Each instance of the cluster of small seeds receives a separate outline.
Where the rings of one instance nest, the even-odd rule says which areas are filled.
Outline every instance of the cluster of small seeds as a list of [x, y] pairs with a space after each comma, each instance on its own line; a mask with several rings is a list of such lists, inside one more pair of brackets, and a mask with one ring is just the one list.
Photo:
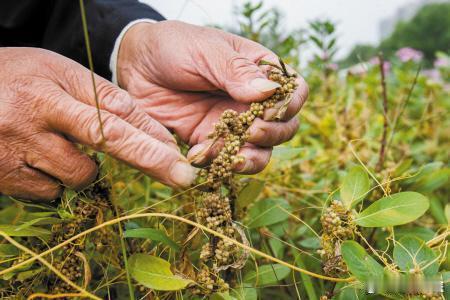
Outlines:
[[[235, 245], [228, 241], [220, 240], [215, 237], [210, 237], [209, 242], [203, 245], [200, 254], [200, 262], [203, 266], [202, 270], [197, 276], [197, 282], [204, 286], [203, 292], [209, 293], [214, 291], [227, 290], [228, 287], [219, 275], [219, 271], [233, 264], [235, 257], [239, 256], [240, 249]], [[232, 213], [229, 198], [216, 193], [211, 193], [203, 192], [200, 199], [201, 206], [197, 211], [197, 220], [209, 228], [229, 237], [237, 238], [237, 233], [232, 223]], [[198, 293], [203, 289], [198, 289]], [[209, 263], [211, 268], [207, 267]]]
[[[105, 180], [100, 180], [82, 193], [91, 199], [95, 199], [96, 202], [90, 203], [78, 199], [73, 208], [74, 219], [67, 223], [56, 224], [52, 226], [52, 238], [49, 245], [56, 245], [72, 237], [76, 234], [89, 228], [94, 225], [99, 212], [99, 210], [108, 208], [109, 186]], [[86, 249], [85, 239], [80, 238], [67, 245], [63, 246], [59, 254], [54, 257], [54, 264], [57, 269], [70, 280], [76, 282], [84, 277], [83, 261], [76, 254], [77, 252], [82, 253]], [[73, 288], [64, 282], [60, 281], [55, 279], [50, 285], [49, 289], [56, 293], [64, 293], [73, 291]], [[110, 239], [111, 235], [97, 231], [95, 238], [96, 244], [95, 246], [97, 251], [100, 244], [103, 245], [102, 240], [106, 239]]]
[[432, 294], [421, 294], [419, 297], [423, 298], [421, 299], [432, 300], [445, 300], [444, 295]]
[[212, 273], [207, 265], [203, 265], [200, 269], [197, 275], [196, 281], [201, 284], [191, 291], [195, 295], [207, 295], [216, 292], [225, 292], [229, 290], [229, 285], [217, 274]]
[[[248, 130], [256, 118], [263, 117], [265, 109], [274, 107], [278, 101], [290, 101], [293, 92], [297, 86], [296, 81], [296, 74], [288, 74], [282, 61], [280, 60], [281, 67], [271, 64], [273, 68], [269, 71], [268, 78], [280, 84], [273, 95], [264, 101], [252, 103], [247, 111], [239, 113], [233, 110], [224, 111], [209, 137], [215, 141], [223, 140], [223, 146], [217, 156], [210, 165], [201, 171], [200, 176], [205, 182], [208, 192], [201, 192], [199, 207], [196, 214], [198, 222], [228, 237], [235, 239], [243, 239], [241, 234], [233, 225], [233, 214], [230, 203], [230, 199], [235, 199], [235, 191], [232, 187], [233, 183], [233, 168], [244, 162], [244, 158], [237, 154], [248, 139]], [[209, 236], [209, 242], [203, 245], [200, 255], [200, 262], [201, 268], [197, 275], [196, 281], [200, 285], [194, 289], [193, 293], [207, 295], [215, 292], [228, 290], [228, 285], [220, 276], [219, 272], [230, 268], [238, 268], [242, 267], [234, 262], [243, 257], [238, 247], [231, 242]], [[222, 188], [227, 189], [229, 193], [227, 197], [222, 194]]]
[[354, 235], [356, 231], [356, 227], [353, 213], [345, 208], [341, 201], [333, 200], [330, 206], [326, 208], [324, 213], [321, 217], [321, 222], [323, 230], [321, 238], [321, 247], [323, 248], [317, 251], [321, 255], [324, 265], [323, 269], [325, 273], [331, 275], [338, 275], [346, 272], [346, 266], [340, 254], [340, 245], [342, 241], [354, 238]]
[[256, 118], [263, 116], [265, 109], [274, 107], [277, 102], [282, 101], [290, 97], [297, 86], [296, 79], [296, 74], [285, 74], [281, 71], [277, 69], [272, 69], [269, 74], [269, 79], [280, 84], [282, 86], [276, 89], [275, 93], [267, 99], [262, 102], [255, 102], [250, 105], [250, 109], [239, 114], [233, 110], [227, 110], [223, 112], [218, 123], [215, 124], [214, 130], [209, 137], [215, 140], [222, 139], [224, 144], [218, 155], [206, 169], [203, 169], [200, 175], [204, 176], [211, 186], [216, 189], [229, 181], [233, 174], [232, 169], [237, 165], [243, 162], [243, 158], [237, 155], [240, 149], [245, 143], [248, 138], [247, 131]]

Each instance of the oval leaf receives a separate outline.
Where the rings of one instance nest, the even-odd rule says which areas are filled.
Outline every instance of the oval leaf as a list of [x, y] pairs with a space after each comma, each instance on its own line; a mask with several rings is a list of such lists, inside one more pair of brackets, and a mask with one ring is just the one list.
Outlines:
[[13, 257], [19, 255], [19, 251], [14, 245], [8, 244], [0, 244], [0, 258], [4, 258]]
[[433, 250], [428, 247], [424, 241], [414, 236], [410, 235], [406, 235], [397, 242], [394, 247], [393, 254], [395, 262], [401, 270], [408, 272], [413, 269], [421, 269], [425, 275], [433, 275], [437, 274], [439, 267], [438, 261], [436, 259], [437, 257]]
[[139, 283], [147, 287], [155, 290], [170, 291], [179, 290], [184, 288], [194, 281], [182, 278], [173, 274], [170, 269], [170, 263], [158, 257], [142, 254], [133, 254], [128, 261], [130, 273], [133, 278]]
[[241, 285], [236, 287], [231, 290], [231, 295], [235, 297], [238, 300], [257, 300], [257, 290], [250, 284], [243, 284]]
[[287, 267], [280, 264], [271, 264], [267, 265], [263, 265], [259, 267], [257, 271], [251, 271], [246, 274], [244, 278], [244, 283], [249, 283], [258, 284], [258, 286], [269, 285], [274, 284], [282, 280], [288, 276], [291, 270]]
[[289, 215], [282, 209], [290, 210], [290, 207], [286, 200], [282, 199], [264, 199], [257, 202], [250, 208], [248, 217], [247, 226], [250, 228], [254, 228], [266, 226], [270, 225], [287, 220]]
[[242, 208], [247, 206], [255, 201], [263, 189], [264, 187], [264, 181], [251, 178], [249, 178], [247, 183], [240, 191], [236, 202], [239, 207]]
[[248, 218], [247, 226], [250, 228], [254, 228], [266, 226], [270, 225], [287, 220], [289, 216], [283, 209], [290, 210], [290, 207], [286, 200], [282, 199], [264, 199], [257, 202], [250, 208]]
[[273, 148], [272, 157], [273, 158], [279, 160], [290, 160], [298, 156], [301, 152], [305, 151], [305, 148], [301, 148], [299, 147], [295, 148], [293, 147], [279, 146]]
[[10, 225], [0, 225], [0, 230], [10, 236], [15, 237], [28, 237], [33, 236], [45, 238], [51, 236], [51, 232], [48, 230], [42, 228], [31, 226], [29, 226], [25, 228], [19, 228], [22, 226]]
[[368, 254], [363, 247], [354, 241], [344, 241], [341, 246], [341, 252], [342, 256], [350, 271], [357, 279], [363, 282], [366, 282], [375, 278], [380, 278], [383, 274], [383, 267], [374, 259], [370, 256]]
[[434, 171], [429, 174], [428, 174], [416, 181], [412, 188], [414, 190], [425, 193], [430, 193], [442, 187], [443, 186], [448, 185], [450, 169], [446, 168], [447, 169], [442, 169]]
[[180, 246], [167, 236], [164, 231], [158, 229], [150, 228], [138, 228], [136, 229], [130, 229], [125, 231], [124, 233], [124, 237], [127, 238], [144, 238], [163, 243], [171, 248], [176, 251], [179, 251], [180, 247]]
[[394, 226], [408, 223], [415, 220], [424, 214], [429, 207], [429, 201], [426, 197], [419, 193], [413, 192], [402, 192], [379, 199], [358, 215], [355, 221], [359, 225], [365, 227], [381, 227]]
[[356, 166], [351, 169], [345, 177], [344, 177], [340, 192], [341, 198], [346, 208], [348, 209], [355, 205], [363, 199], [370, 188], [370, 183], [369, 178], [366, 172], [362, 166]]

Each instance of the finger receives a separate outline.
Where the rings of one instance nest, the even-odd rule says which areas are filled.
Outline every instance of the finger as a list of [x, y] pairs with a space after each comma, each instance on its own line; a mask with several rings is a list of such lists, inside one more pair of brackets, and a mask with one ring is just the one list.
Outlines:
[[63, 190], [62, 186], [52, 178], [35, 169], [30, 168], [25, 165], [20, 166], [17, 166], [5, 176], [4, 176], [0, 182], [0, 190], [3, 194], [22, 199], [48, 201], [59, 198]]
[[257, 101], [261, 101], [271, 96], [280, 85], [278, 83], [268, 80], [263, 72], [255, 62], [236, 52], [231, 48], [221, 48], [217, 54], [220, 59], [209, 60], [209, 72], [205, 72], [211, 82], [219, 88], [224, 90], [234, 99], [241, 102], [248, 103]]
[[204, 166], [211, 162], [219, 153], [223, 146], [223, 140], [218, 140], [216, 141], [212, 139], [208, 139], [193, 146], [188, 152], [187, 157], [190, 162], [195, 166]]
[[259, 146], [268, 147], [278, 145], [291, 139], [295, 135], [297, 131], [299, 126], [299, 122], [297, 118], [293, 118], [287, 122], [272, 122], [264, 121], [258, 118], [257, 117], [249, 129], [249, 137], [247, 141], [251, 143]]
[[162, 182], [171, 186], [180, 186], [184, 187], [190, 185], [196, 177], [195, 170], [181, 153], [129, 124], [115, 115], [105, 111], [100, 111], [101, 122], [100, 124], [96, 109], [92, 107], [77, 101], [66, 94], [66, 95], [53, 103], [53, 108], [47, 114], [47, 122], [52, 128], [70, 136], [77, 141], [90, 146], [97, 150], [105, 152], [116, 158], [125, 162]]
[[[302, 77], [297, 77], [296, 81], [298, 85], [296, 89], [292, 95], [292, 99], [287, 108], [284, 114], [280, 120], [284, 121], [290, 120], [299, 112], [306, 100], [308, 96], [309, 91], [308, 86], [305, 81]], [[283, 105], [283, 101], [278, 101], [273, 108], [266, 109], [264, 113], [264, 120], [268, 121], [273, 119], [273, 118], [278, 112], [279, 108]]]
[[100, 98], [100, 108], [114, 114], [122, 119], [156, 139], [157, 139], [171, 147], [178, 149], [176, 141], [172, 134], [161, 124], [146, 113], [128, 93], [114, 86], [110, 83], [104, 80], [102, 82], [102, 87], [98, 90]]
[[[226, 33], [227, 39], [231, 40], [234, 50], [258, 64], [263, 60], [279, 65], [279, 58], [271, 51], [265, 47], [253, 41], [234, 35]], [[291, 119], [302, 107], [308, 96], [308, 86], [305, 81], [301, 76], [297, 76], [297, 81], [298, 86], [294, 93], [291, 101], [284, 115], [285, 116], [280, 119], [285, 121]], [[267, 109], [264, 115], [264, 120], [271, 120], [273, 116], [277, 113], [279, 108], [284, 104], [280, 102], [275, 105], [275, 108]], [[297, 73], [291, 66], [285, 65], [289, 74]], [[265, 70], [268, 70], [272, 67], [266, 66], [261, 66], [259, 67]]]
[[25, 154], [25, 162], [30, 166], [52, 176], [60, 180], [64, 185], [73, 189], [80, 190], [86, 187], [94, 181], [97, 175], [97, 166], [94, 161], [90, 159], [87, 155], [78, 150], [74, 145], [57, 134], [51, 133], [47, 133], [37, 137], [34, 142], [33, 149]]
[[243, 174], [255, 174], [261, 172], [265, 167], [269, 163], [272, 151], [272, 148], [261, 148], [250, 144], [246, 144], [240, 151], [238, 155], [244, 157], [244, 162], [241, 163], [234, 168], [236, 172]]
[[71, 62], [64, 61], [64, 72], [60, 72], [65, 75], [61, 78], [56, 78], [65, 91], [74, 98], [84, 103], [96, 107], [96, 97], [100, 109], [107, 111], [119, 117], [140, 130], [170, 146], [178, 149], [176, 141], [170, 132], [162, 125], [148, 115], [126, 91], [97, 75], [94, 75], [96, 86], [95, 92], [92, 86], [92, 78], [88, 70], [76, 62], [70, 61]]
[[[259, 172], [263, 169], [270, 159], [271, 153], [271, 148], [263, 148], [257, 147], [247, 142], [240, 150], [237, 155], [244, 158], [244, 162], [236, 166], [235, 169], [238, 173], [247, 174], [253, 174]], [[223, 141], [220, 140], [213, 143], [213, 140], [207, 140], [202, 143], [198, 144], [191, 148], [188, 154], [188, 159], [195, 165], [201, 167], [208, 165], [218, 154], [223, 146]]]

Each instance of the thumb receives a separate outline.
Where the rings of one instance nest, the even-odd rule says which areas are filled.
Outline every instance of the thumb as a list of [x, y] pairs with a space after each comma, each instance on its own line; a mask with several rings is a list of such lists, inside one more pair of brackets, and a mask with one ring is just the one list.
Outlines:
[[224, 53], [225, 59], [223, 59], [219, 62], [221, 71], [216, 76], [219, 80], [222, 87], [231, 97], [237, 101], [248, 103], [257, 101], [261, 101], [272, 95], [276, 89], [280, 87], [278, 83], [268, 80], [267, 78], [260, 68], [254, 62], [231, 49]]

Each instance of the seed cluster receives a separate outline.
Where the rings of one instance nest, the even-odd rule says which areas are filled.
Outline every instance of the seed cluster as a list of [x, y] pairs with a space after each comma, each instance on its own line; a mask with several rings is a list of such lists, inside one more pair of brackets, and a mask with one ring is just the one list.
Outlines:
[[[70, 238], [76, 234], [89, 228], [94, 226], [100, 210], [108, 208], [109, 186], [106, 181], [101, 180], [83, 192], [89, 199], [93, 199], [96, 201], [92, 203], [85, 202], [78, 198], [73, 210], [73, 214], [75, 218], [71, 221], [67, 223], [56, 224], [52, 226], [52, 239], [49, 245], [56, 245]], [[85, 252], [87, 246], [84, 238], [80, 238], [70, 244], [63, 246], [60, 252], [54, 258], [54, 266], [64, 275], [69, 279], [74, 282], [81, 280], [84, 276], [84, 265], [83, 261], [79, 255]], [[55, 278], [50, 284], [49, 289], [56, 293], [65, 293], [73, 291], [73, 288], [67, 284]], [[110, 244], [111, 235], [104, 232], [99, 231], [95, 233], [95, 239], [96, 243], [95, 247], [97, 251], [102, 250], [98, 248], [104, 244]]]
[[[248, 138], [248, 129], [253, 123], [255, 119], [263, 116], [265, 109], [274, 107], [277, 102], [284, 101], [284, 109], [288, 105], [296, 86], [296, 74], [288, 74], [282, 61], [280, 60], [281, 67], [271, 64], [273, 68], [269, 71], [268, 78], [280, 84], [273, 95], [264, 101], [252, 103], [247, 111], [239, 113], [233, 110], [224, 111], [209, 137], [215, 141], [222, 140], [223, 146], [217, 156], [210, 165], [201, 171], [200, 177], [205, 183], [207, 191], [200, 192], [200, 204], [196, 212], [198, 222], [228, 237], [246, 242], [245, 236], [233, 221], [232, 200], [236, 198], [233, 180], [233, 169], [238, 165], [244, 163], [244, 158], [237, 154]], [[229, 285], [220, 277], [220, 272], [230, 268], [237, 269], [242, 267], [247, 255], [231, 242], [220, 239], [211, 235], [208, 242], [202, 246], [200, 257], [200, 268], [196, 280], [199, 285], [193, 290], [194, 294], [208, 295], [214, 292], [229, 290]], [[226, 197], [223, 193], [223, 189], [229, 191]], [[281, 117], [281, 113], [275, 116], [276, 121]]]
[[347, 269], [340, 253], [340, 245], [342, 241], [355, 238], [354, 237], [356, 230], [356, 226], [354, 222], [354, 216], [352, 212], [347, 210], [341, 202], [337, 200], [333, 200], [330, 206], [326, 208], [325, 212], [321, 217], [321, 222], [323, 230], [321, 240], [321, 247], [323, 248], [317, 251], [321, 255], [324, 265], [323, 269], [325, 273], [331, 275], [338, 275], [344, 273]]
[[273, 108], [276, 103], [290, 98], [297, 85], [296, 81], [296, 74], [285, 74], [281, 71], [277, 69], [272, 69], [269, 74], [268, 78], [273, 81], [281, 85], [271, 97], [262, 102], [255, 102], [250, 105], [250, 109], [240, 114], [233, 110], [227, 110], [223, 112], [218, 123], [215, 124], [214, 130], [209, 137], [215, 140], [223, 139], [224, 145], [218, 155], [212, 162], [208, 168], [204, 169], [201, 175], [205, 176], [207, 181], [211, 184], [213, 188], [218, 188], [232, 177], [232, 171], [235, 166], [244, 162], [243, 158], [237, 155], [240, 149], [245, 143], [248, 138], [247, 130], [253, 123], [256, 118], [263, 116], [265, 108]]

